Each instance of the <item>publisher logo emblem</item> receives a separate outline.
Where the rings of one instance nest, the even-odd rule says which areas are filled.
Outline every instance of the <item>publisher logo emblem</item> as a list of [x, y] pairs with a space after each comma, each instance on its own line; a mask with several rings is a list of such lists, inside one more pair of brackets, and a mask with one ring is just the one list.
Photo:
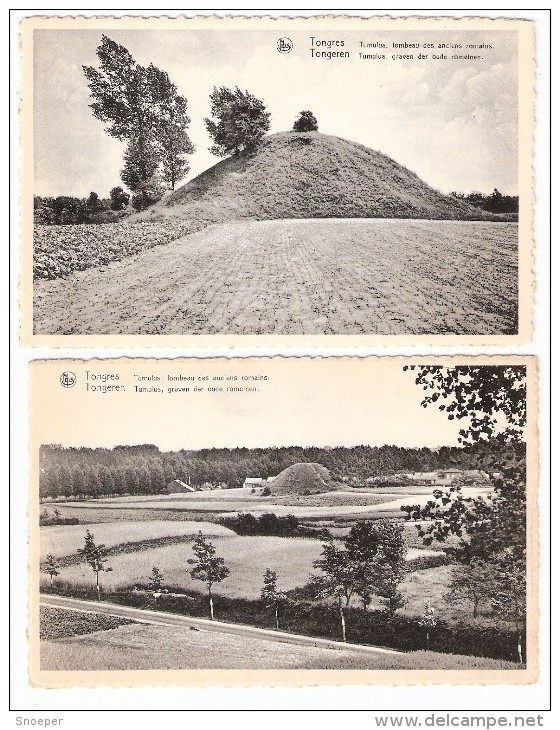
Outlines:
[[293, 43], [291, 39], [287, 37], [283, 37], [277, 40], [277, 48], [278, 52], [283, 53], [290, 53], [293, 48]]
[[69, 371], [64, 371], [60, 377], [60, 382], [63, 387], [68, 388], [73, 387], [76, 383], [76, 376], [73, 372]]

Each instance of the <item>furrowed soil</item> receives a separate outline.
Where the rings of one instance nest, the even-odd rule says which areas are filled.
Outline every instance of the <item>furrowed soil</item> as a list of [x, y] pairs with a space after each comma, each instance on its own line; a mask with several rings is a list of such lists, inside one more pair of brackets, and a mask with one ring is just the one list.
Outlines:
[[514, 334], [517, 330], [517, 225], [513, 223], [380, 219], [292, 220], [242, 221], [217, 225], [109, 265], [71, 274], [69, 278], [35, 282], [34, 334], [366, 334]]

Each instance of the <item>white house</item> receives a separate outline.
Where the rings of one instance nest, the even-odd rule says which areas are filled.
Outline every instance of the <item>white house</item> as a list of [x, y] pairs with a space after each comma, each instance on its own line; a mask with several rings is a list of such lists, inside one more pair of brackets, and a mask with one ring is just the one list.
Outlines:
[[265, 486], [267, 481], [266, 479], [258, 478], [246, 478], [243, 485], [244, 488], [259, 488]]

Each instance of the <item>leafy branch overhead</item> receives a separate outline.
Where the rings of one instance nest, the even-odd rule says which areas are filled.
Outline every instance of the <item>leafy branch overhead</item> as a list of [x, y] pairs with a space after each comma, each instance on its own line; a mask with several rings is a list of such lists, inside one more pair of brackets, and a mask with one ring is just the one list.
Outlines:
[[427, 392], [422, 402], [423, 408], [439, 402], [439, 409], [447, 413], [449, 419], [464, 419], [469, 422], [460, 432], [460, 440], [467, 446], [486, 444], [487, 450], [479, 450], [480, 467], [490, 471], [494, 489], [489, 496], [467, 497], [459, 487], [433, 491], [434, 498], [423, 507], [417, 504], [401, 508], [416, 524], [417, 532], [427, 546], [435, 540], [443, 543], [450, 535], [459, 539], [451, 546], [443, 549], [464, 568], [455, 570], [453, 585], [446, 599], [453, 601], [472, 600], [475, 613], [481, 599], [488, 598], [497, 614], [515, 623], [517, 629], [518, 659], [522, 661], [521, 644], [526, 612], [526, 558], [527, 552], [526, 457], [508, 449], [511, 444], [523, 444], [527, 418], [526, 370], [524, 366], [460, 366], [456, 367], [412, 366], [410, 370], [417, 370], [416, 382]]
[[524, 366], [458, 366], [452, 367], [430, 366], [404, 366], [404, 370], [417, 370], [416, 383], [427, 392], [421, 406], [426, 407], [433, 403], [438, 403], [439, 410], [447, 412], [449, 419], [469, 419], [469, 426], [461, 429], [459, 441], [465, 444], [495, 438], [503, 442], [522, 442], [526, 420], [526, 383]]

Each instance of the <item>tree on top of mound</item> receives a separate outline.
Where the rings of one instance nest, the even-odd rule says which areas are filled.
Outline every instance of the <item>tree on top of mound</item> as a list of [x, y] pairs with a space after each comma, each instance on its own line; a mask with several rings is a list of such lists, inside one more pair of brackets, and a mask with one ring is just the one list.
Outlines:
[[302, 110], [300, 114], [299, 118], [295, 121], [293, 127], [293, 131], [300, 132], [305, 132], [318, 131], [318, 123], [316, 118], [312, 112], [308, 110]]
[[266, 111], [265, 103], [247, 91], [243, 92], [236, 86], [234, 91], [225, 87], [214, 88], [210, 96], [211, 104], [211, 114], [214, 119], [205, 118], [206, 129], [214, 143], [209, 150], [217, 156], [224, 157], [245, 150], [252, 150], [257, 146], [270, 127], [270, 113]]

